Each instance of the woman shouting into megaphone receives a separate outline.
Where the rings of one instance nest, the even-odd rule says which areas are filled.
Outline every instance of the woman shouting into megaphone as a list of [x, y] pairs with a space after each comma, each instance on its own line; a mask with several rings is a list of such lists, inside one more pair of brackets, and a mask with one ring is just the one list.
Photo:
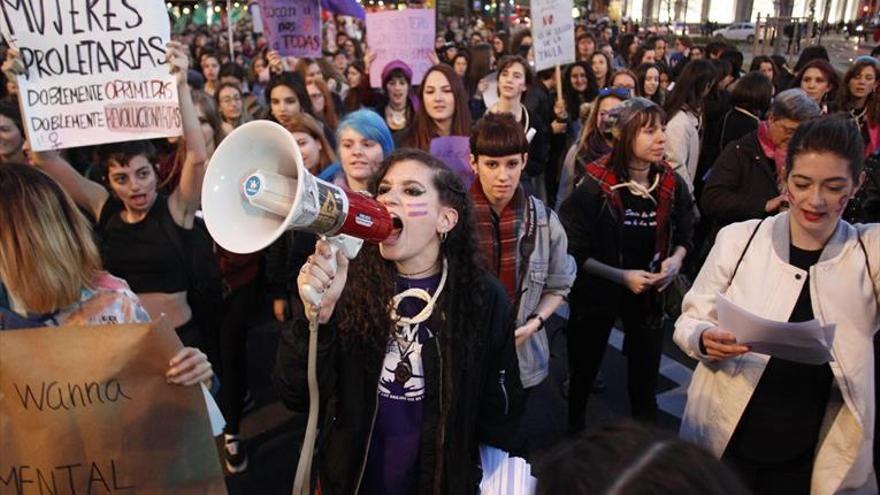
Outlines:
[[[478, 444], [488, 444], [511, 451], [517, 446], [506, 444], [520, 411], [522, 391], [514, 345], [512, 311], [501, 283], [486, 273], [474, 255], [478, 252], [471, 205], [464, 184], [441, 162], [423, 151], [404, 149], [389, 155], [373, 179], [370, 190], [392, 215], [397, 228], [377, 248], [368, 246], [350, 263], [340, 253], [334, 265], [330, 245], [321, 241], [297, 279], [302, 300], [319, 322], [317, 368], [322, 416], [315, 463], [321, 494], [343, 494], [476, 493], [480, 478]], [[282, 398], [290, 408], [301, 411], [309, 408], [306, 377], [308, 323], [302, 319], [292, 322], [281, 335], [275, 379]], [[322, 294], [320, 307], [310, 306], [307, 285]]]

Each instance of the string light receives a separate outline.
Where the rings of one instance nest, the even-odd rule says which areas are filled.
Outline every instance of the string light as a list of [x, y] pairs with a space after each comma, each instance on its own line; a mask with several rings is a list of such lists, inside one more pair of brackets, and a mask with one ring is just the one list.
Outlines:
[[188, 7], [184, 7], [182, 11], [184, 15], [189, 15], [190, 13], [190, 9]]

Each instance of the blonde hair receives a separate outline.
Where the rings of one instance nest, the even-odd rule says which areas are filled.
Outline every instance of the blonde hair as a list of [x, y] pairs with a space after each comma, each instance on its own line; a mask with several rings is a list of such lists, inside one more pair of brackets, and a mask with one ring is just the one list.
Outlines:
[[316, 172], [320, 172], [337, 160], [332, 147], [324, 134], [321, 123], [307, 113], [301, 112], [292, 116], [289, 121], [286, 127], [289, 132], [301, 132], [309, 134], [311, 137], [321, 143], [320, 161]]
[[11, 164], [0, 167], [0, 231], [0, 277], [9, 291], [31, 313], [49, 313], [62, 309], [78, 301], [83, 288], [90, 288], [102, 270], [101, 259], [87, 221], [68, 195], [48, 176], [36, 169], [25, 165]]

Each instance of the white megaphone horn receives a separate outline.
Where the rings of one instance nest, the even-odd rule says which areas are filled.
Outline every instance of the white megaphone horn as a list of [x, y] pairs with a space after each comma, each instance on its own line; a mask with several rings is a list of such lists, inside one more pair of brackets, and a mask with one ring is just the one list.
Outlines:
[[205, 173], [202, 190], [202, 206], [207, 227], [214, 240], [223, 248], [234, 253], [252, 253], [267, 247], [289, 228], [329, 236], [344, 234], [371, 242], [380, 242], [389, 236], [393, 228], [392, 218], [383, 205], [365, 195], [351, 192], [313, 176], [305, 169], [299, 148], [291, 133], [279, 124], [268, 121], [253, 121], [240, 126], [224, 139], [215, 152]]
[[[253, 121], [237, 128], [225, 138], [215, 152], [205, 174], [202, 190], [202, 206], [206, 225], [213, 239], [223, 248], [234, 253], [251, 253], [267, 247], [289, 228], [334, 237], [331, 241], [332, 249], [342, 249], [347, 258], [354, 258], [363, 240], [378, 242], [388, 237], [394, 226], [392, 218], [383, 205], [364, 195], [347, 191], [337, 186], [316, 178], [305, 169], [299, 148], [291, 133], [277, 123], [266, 121]], [[318, 316], [311, 314], [307, 370], [310, 402], [307, 424], [293, 487], [293, 495], [311, 494], [309, 483], [312, 457], [317, 429], [319, 394], [316, 366]], [[316, 307], [320, 306], [321, 294], [307, 285], [302, 287], [305, 297]], [[330, 262], [335, 262], [335, 253]]]

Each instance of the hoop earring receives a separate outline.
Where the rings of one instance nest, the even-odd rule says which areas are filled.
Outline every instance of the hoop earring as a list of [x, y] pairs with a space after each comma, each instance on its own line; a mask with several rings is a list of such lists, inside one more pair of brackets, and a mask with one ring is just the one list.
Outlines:
[[447, 239], [448, 236], [448, 232], [442, 232], [440, 235], [440, 240], [441, 244], [445, 243]]

